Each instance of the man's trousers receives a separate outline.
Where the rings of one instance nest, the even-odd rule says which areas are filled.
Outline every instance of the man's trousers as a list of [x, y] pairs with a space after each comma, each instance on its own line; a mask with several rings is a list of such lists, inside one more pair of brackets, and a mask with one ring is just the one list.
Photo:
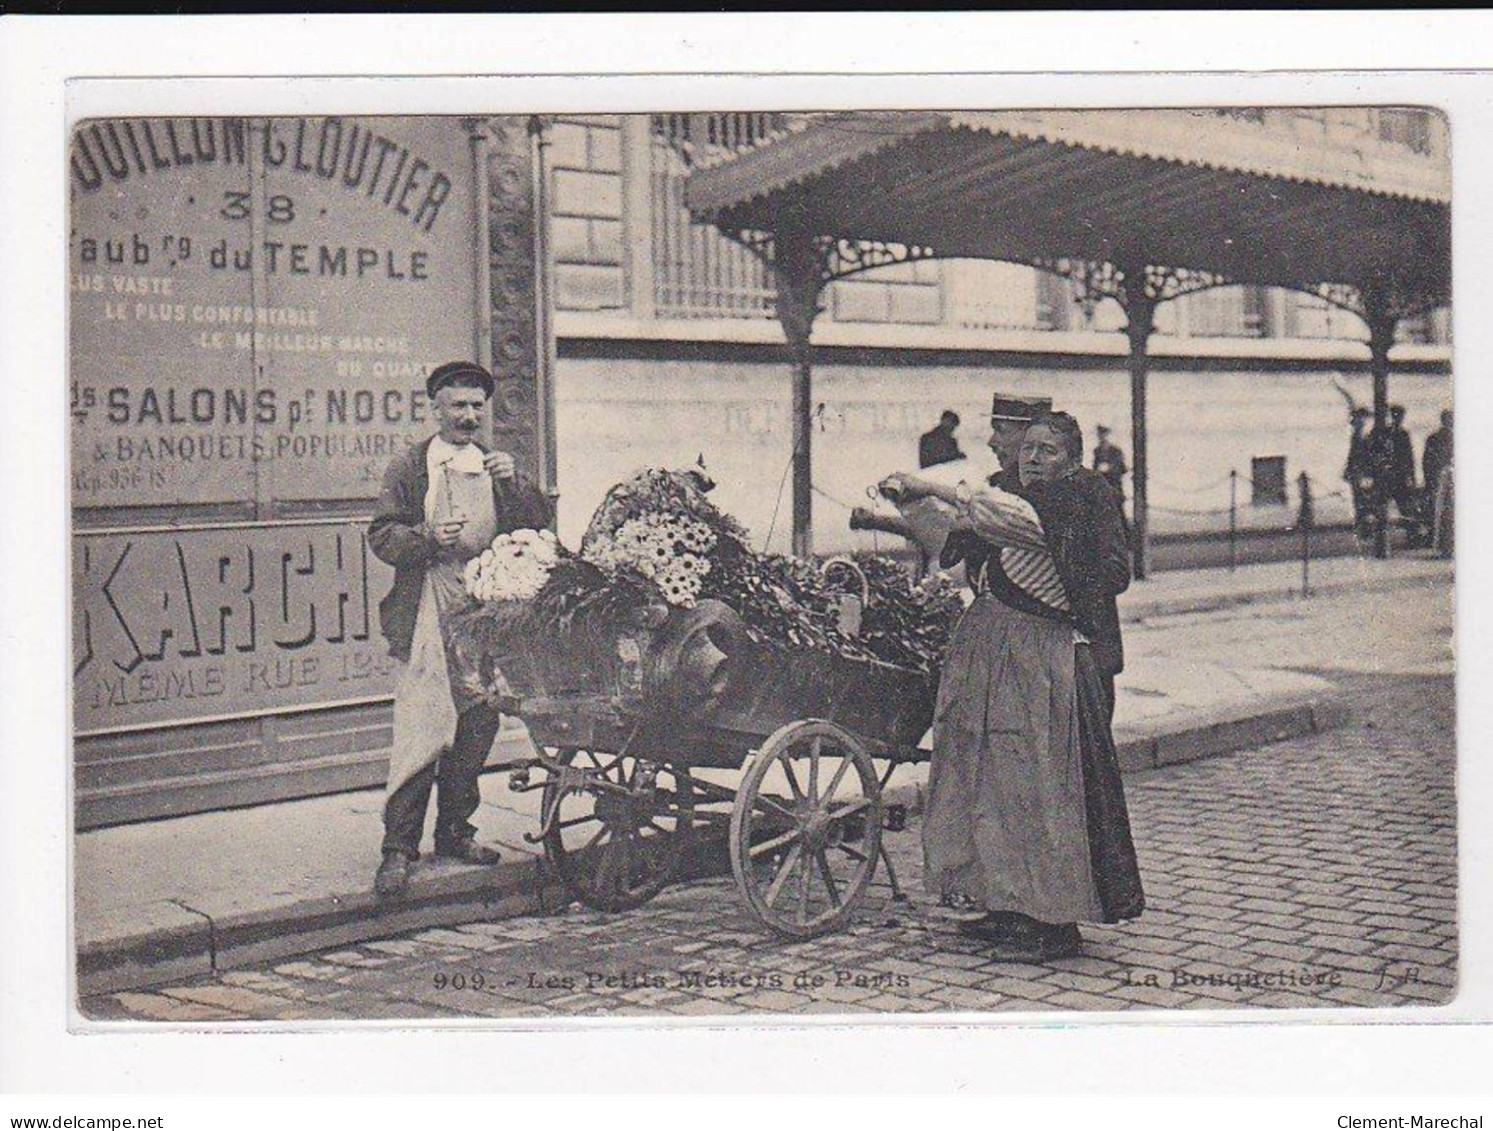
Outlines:
[[479, 777], [497, 734], [502, 716], [495, 708], [484, 704], [472, 707], [459, 716], [453, 742], [439, 757], [405, 782], [386, 800], [382, 851], [401, 851], [411, 859], [417, 859], [432, 787], [436, 790], [437, 812], [434, 839], [437, 853], [448, 851], [473, 836], [476, 830], [469, 820], [480, 804]]

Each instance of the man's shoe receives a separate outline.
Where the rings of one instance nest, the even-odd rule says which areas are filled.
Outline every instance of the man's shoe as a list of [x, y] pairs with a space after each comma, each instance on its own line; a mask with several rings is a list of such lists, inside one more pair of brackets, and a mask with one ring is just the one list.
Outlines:
[[404, 853], [392, 850], [384, 852], [382, 862], [376, 873], [374, 885], [375, 897], [381, 900], [396, 898], [404, 893], [408, 885], [410, 861]]
[[436, 857], [454, 860], [471, 865], [488, 866], [500, 863], [501, 855], [497, 850], [476, 843], [475, 839], [469, 838], [450, 845], [436, 847]]

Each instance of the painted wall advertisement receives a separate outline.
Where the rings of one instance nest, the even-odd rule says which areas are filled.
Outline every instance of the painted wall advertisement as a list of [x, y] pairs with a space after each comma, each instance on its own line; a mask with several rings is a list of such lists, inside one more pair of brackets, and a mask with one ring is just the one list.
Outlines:
[[[70, 313], [71, 490], [75, 513], [87, 520], [74, 538], [75, 722], [78, 732], [389, 693], [391, 687], [375, 613], [388, 573], [366, 550], [360, 522], [307, 525], [278, 520], [318, 502], [372, 501], [390, 458], [435, 429], [423, 383], [431, 367], [477, 354], [477, 214], [472, 133], [457, 118], [91, 119], [75, 128], [71, 146]], [[183, 507], [240, 504], [249, 524], [162, 531], [212, 513]], [[110, 520], [120, 507], [130, 508], [130, 524]]]
[[368, 552], [362, 522], [231, 527], [181, 532], [97, 533], [76, 537], [73, 556], [74, 725], [80, 733], [121, 726], [139, 727], [189, 719], [250, 713], [270, 705], [281, 708], [345, 702], [384, 695], [392, 691], [393, 668], [378, 628], [377, 607], [393, 573]]

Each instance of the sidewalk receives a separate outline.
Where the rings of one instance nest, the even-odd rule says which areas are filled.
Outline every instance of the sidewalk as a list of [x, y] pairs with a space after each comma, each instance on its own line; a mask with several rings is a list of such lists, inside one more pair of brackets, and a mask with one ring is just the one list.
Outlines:
[[[415, 871], [409, 898], [395, 910], [375, 910], [369, 891], [381, 829], [382, 793], [369, 791], [95, 830], [77, 836], [74, 852], [80, 990], [88, 992], [151, 984], [427, 926], [524, 914], [556, 906], [563, 898], [538, 865], [538, 849], [523, 839], [537, 827], [538, 793], [511, 794], [504, 774], [483, 778], [483, 803], [475, 820], [480, 838], [504, 848], [506, 862], [492, 870], [424, 862]], [[1386, 671], [1451, 672], [1451, 562], [1401, 557], [1387, 562], [1341, 559], [1312, 563], [1313, 600], [1300, 600], [1300, 566], [1291, 563], [1169, 574], [1135, 585], [1122, 599], [1128, 665], [1119, 682], [1116, 727], [1124, 768], [1130, 773], [1326, 729], [1345, 719], [1334, 698], [1357, 675]], [[899, 769], [891, 788], [917, 790], [927, 766]], [[1394, 641], [1394, 666], [1384, 664], [1383, 641]]]

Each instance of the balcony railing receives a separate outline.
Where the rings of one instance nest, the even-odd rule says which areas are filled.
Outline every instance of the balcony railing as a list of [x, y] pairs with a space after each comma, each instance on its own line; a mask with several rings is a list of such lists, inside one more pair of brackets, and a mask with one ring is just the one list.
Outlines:
[[684, 184], [691, 167], [711, 152], [752, 146], [782, 128], [783, 115], [764, 113], [717, 113], [653, 115], [651, 152], [654, 309], [659, 316], [681, 318], [771, 318], [775, 316], [775, 290], [766, 265], [756, 256], [709, 225], [692, 223], [684, 201]]

